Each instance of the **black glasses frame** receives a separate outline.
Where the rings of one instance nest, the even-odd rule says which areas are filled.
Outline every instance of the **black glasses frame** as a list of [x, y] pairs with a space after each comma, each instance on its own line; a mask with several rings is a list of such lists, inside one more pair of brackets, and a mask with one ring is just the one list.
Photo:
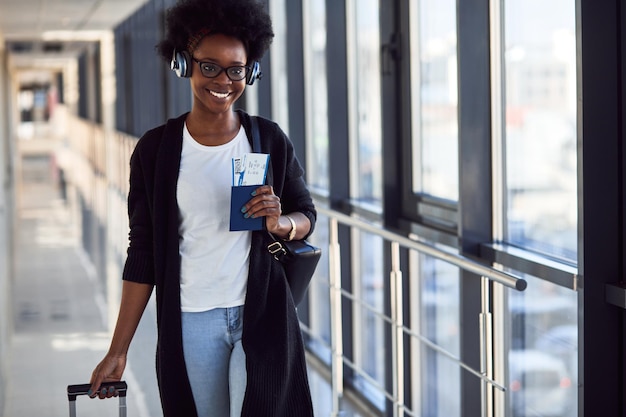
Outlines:
[[[219, 65], [212, 62], [198, 60], [194, 57], [191, 59], [197, 63], [198, 63], [201, 72], [204, 77], [209, 78], [215, 78], [219, 76], [222, 72], [225, 72], [228, 78], [232, 81], [240, 81], [246, 79], [248, 72], [251, 71], [251, 67], [247, 65], [242, 65], [232, 66], [224, 68]], [[215, 75], [207, 75], [204, 70], [203, 65], [210, 65], [220, 69]], [[241, 76], [238, 74], [232, 74], [230, 71], [233, 69], [244, 69]]]

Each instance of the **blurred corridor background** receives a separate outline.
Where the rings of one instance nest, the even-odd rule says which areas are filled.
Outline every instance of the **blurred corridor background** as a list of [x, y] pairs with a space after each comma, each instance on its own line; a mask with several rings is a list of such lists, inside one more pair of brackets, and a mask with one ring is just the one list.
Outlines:
[[[626, 343], [626, 175], [625, 121], [626, 13], [619, 0], [462, 0], [263, 0], [273, 19], [276, 37], [268, 55], [261, 62], [264, 78], [248, 88], [238, 105], [248, 112], [276, 120], [292, 139], [320, 214], [312, 240], [324, 254], [299, 312], [317, 415], [337, 417], [614, 417], [626, 415], [624, 347]], [[117, 312], [128, 231], [126, 212], [129, 158], [137, 139], [147, 130], [191, 109], [189, 83], [176, 77], [153, 50], [162, 33], [164, 12], [175, 0], [0, 0], [0, 412], [3, 417], [67, 416], [66, 385], [85, 382], [107, 348]], [[129, 384], [129, 416], [161, 416], [154, 372], [155, 318], [152, 302], [132, 343], [126, 377]], [[117, 401], [98, 402], [80, 398], [76, 407], [83, 416], [116, 415]]]

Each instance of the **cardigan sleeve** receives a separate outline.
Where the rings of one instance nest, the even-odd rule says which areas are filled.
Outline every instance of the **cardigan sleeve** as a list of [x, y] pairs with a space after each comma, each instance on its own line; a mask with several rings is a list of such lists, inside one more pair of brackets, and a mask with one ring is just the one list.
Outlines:
[[122, 279], [139, 283], [151, 284], [155, 283], [153, 248], [153, 238], [152, 215], [150, 208], [144, 169], [142, 162], [138, 145], [131, 156], [130, 165], [130, 185], [128, 197], [129, 235], [129, 244]]
[[302, 176], [299, 176], [286, 179], [283, 191], [283, 196], [281, 199], [284, 213], [301, 212], [309, 219], [311, 226], [308, 234], [304, 237], [305, 239], [312, 234], [315, 227], [316, 219], [317, 215], [311, 196]]
[[313, 201], [305, 181], [305, 173], [298, 159], [291, 141], [275, 122], [264, 119], [260, 119], [264, 122], [259, 125], [261, 137], [262, 148], [269, 146], [270, 158], [273, 174], [273, 181], [274, 191], [280, 196], [283, 213], [301, 212], [310, 220], [311, 228], [305, 238], [311, 235], [314, 229], [317, 215]]

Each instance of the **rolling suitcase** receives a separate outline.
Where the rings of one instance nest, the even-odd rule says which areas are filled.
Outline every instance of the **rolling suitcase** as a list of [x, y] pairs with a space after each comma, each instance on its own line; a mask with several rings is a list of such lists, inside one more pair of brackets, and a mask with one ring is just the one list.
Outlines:
[[[80, 395], [86, 395], [91, 386], [90, 384], [79, 384], [77, 385], [69, 385], [67, 388], [67, 392], [69, 404], [69, 411], [70, 417], [76, 417], [76, 398]], [[125, 381], [119, 381], [117, 382], [111, 382], [103, 383], [99, 389], [106, 387], [114, 386], [118, 392], [119, 400], [119, 417], [126, 417], [126, 399], [127, 385]]]

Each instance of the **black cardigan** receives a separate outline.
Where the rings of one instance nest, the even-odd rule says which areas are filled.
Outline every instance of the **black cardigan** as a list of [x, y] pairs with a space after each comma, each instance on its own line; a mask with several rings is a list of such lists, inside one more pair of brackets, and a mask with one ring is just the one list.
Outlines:
[[[164, 417], [197, 417], [184, 361], [182, 347], [180, 292], [179, 215], [176, 198], [176, 189], [181, 153], [185, 114], [147, 132], [139, 141], [131, 157], [130, 191], [128, 197], [129, 222], [130, 226], [128, 255], [122, 279], [156, 286], [158, 340], [157, 345], [157, 375]], [[268, 234], [261, 231], [252, 234], [247, 294], [245, 304], [242, 342], [246, 355], [247, 385], [242, 414], [245, 417], [304, 417], [313, 416], [302, 338], [297, 315], [282, 268], [267, 252]], [[258, 117], [262, 152], [270, 154], [270, 169], [272, 173], [274, 191], [281, 199], [283, 212], [301, 211], [311, 220], [312, 232], [316, 218], [316, 212], [303, 178], [303, 170], [295, 155], [292, 144], [276, 123]], [[250, 116], [242, 111], [237, 111], [248, 137], [252, 137], [250, 127]]]

